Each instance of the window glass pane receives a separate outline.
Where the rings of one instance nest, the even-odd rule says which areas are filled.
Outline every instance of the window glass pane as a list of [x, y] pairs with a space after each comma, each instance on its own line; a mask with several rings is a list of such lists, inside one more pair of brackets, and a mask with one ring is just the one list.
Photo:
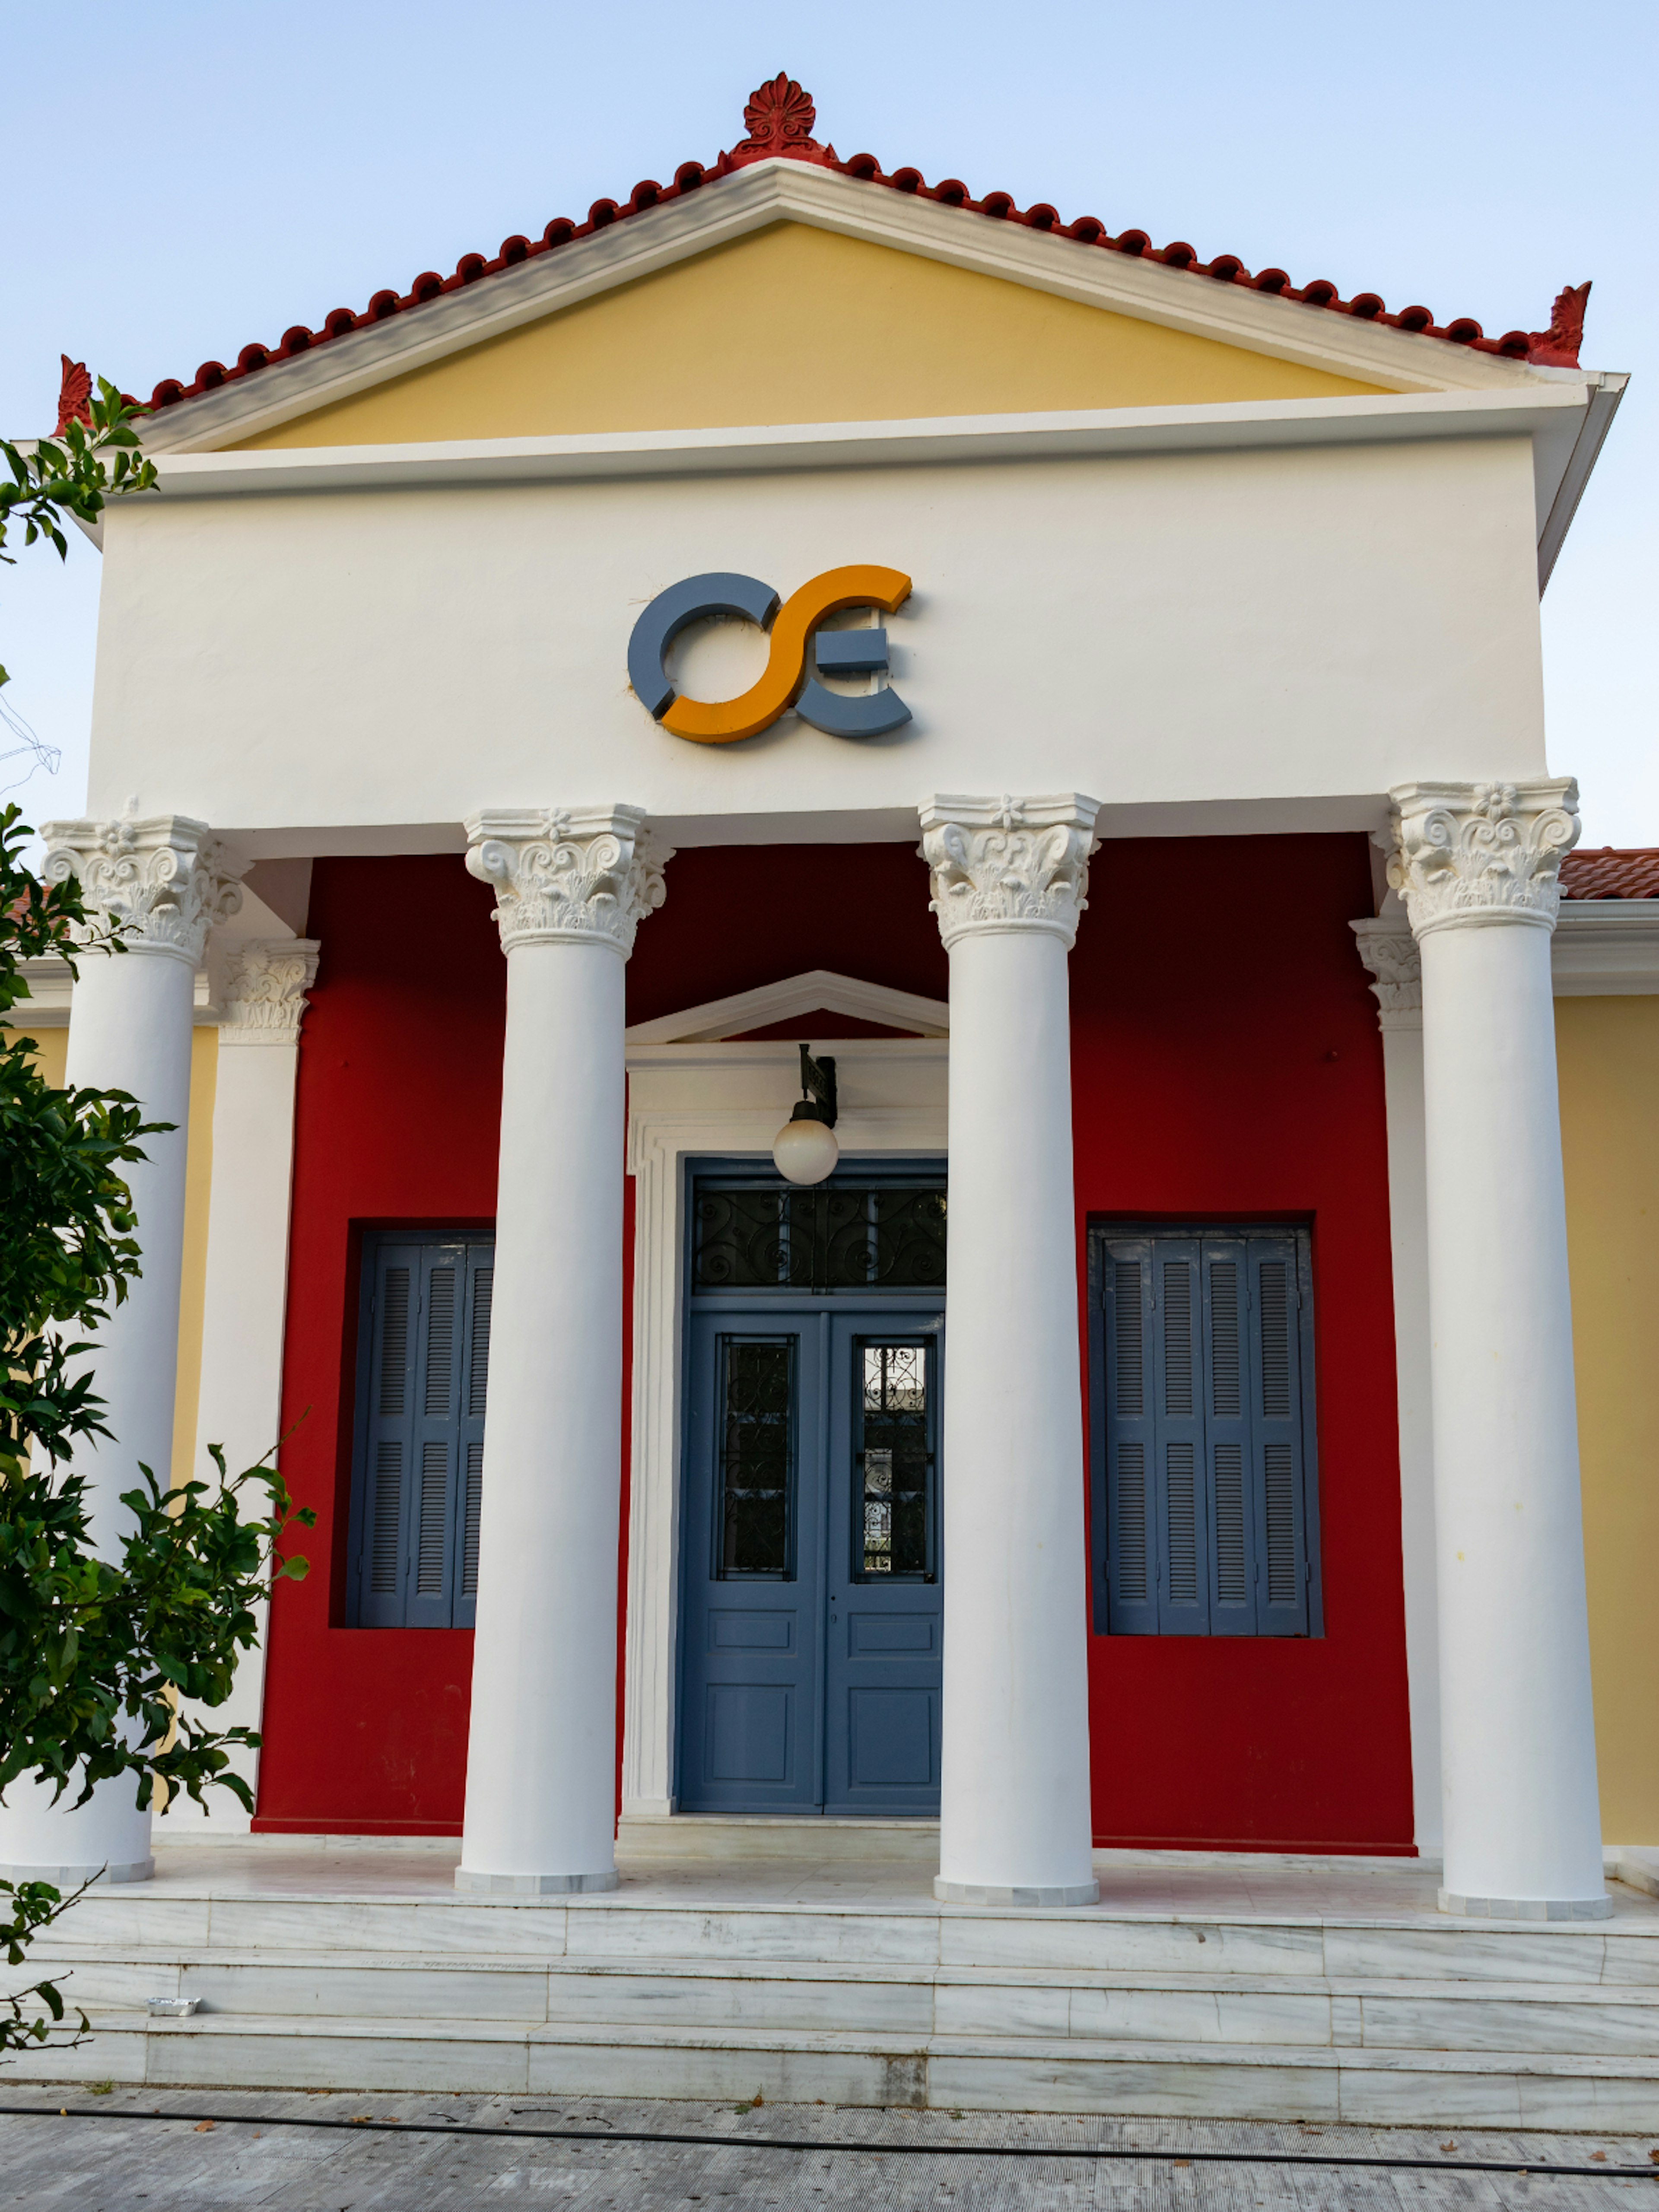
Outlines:
[[700, 1291], [786, 1286], [805, 1291], [942, 1286], [945, 1277], [945, 1192], [939, 1186], [829, 1185], [809, 1190], [768, 1184], [726, 1185], [699, 1180], [694, 1197], [693, 1287]]
[[719, 1492], [720, 1502], [720, 1572], [722, 1577], [752, 1575], [789, 1578], [793, 1444], [793, 1339], [749, 1340], [723, 1338], [724, 1368]]
[[862, 1348], [860, 1486], [859, 1540], [864, 1576], [926, 1577], [929, 1568], [928, 1490], [933, 1454], [929, 1449], [928, 1347], [926, 1344], [866, 1344]]

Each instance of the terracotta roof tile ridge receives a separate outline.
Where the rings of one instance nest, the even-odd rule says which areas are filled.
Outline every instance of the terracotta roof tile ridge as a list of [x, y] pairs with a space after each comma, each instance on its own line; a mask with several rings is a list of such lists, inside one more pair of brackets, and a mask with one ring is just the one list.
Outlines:
[[1021, 209], [1002, 191], [977, 198], [954, 177], [930, 185], [914, 167], [885, 173], [875, 155], [861, 152], [845, 161], [812, 137], [815, 104], [798, 82], [783, 72], [752, 94], [744, 112], [747, 137], [710, 164], [682, 162], [666, 185], [650, 179], [637, 183], [626, 201], [597, 199], [581, 223], [561, 216], [548, 223], [538, 238], [512, 234], [491, 258], [475, 252], [464, 254], [448, 277], [431, 270], [416, 276], [405, 293], [380, 289], [361, 312], [337, 307], [315, 329], [296, 323], [273, 346], [255, 342], [241, 348], [234, 364], [204, 362], [191, 381], [167, 378], [156, 386], [149, 404], [159, 410], [204, 394], [350, 333], [401, 314], [702, 189], [763, 160], [796, 160], [979, 217], [1036, 230], [1086, 246], [1156, 263], [1206, 282], [1229, 284], [1494, 356], [1547, 366], [1577, 368], [1589, 283], [1565, 289], [1555, 303], [1549, 331], [1486, 337], [1479, 322], [1464, 316], [1438, 325], [1428, 307], [1416, 304], [1390, 312], [1379, 295], [1364, 291], [1346, 301], [1327, 278], [1297, 286], [1277, 266], [1252, 272], [1232, 253], [1204, 261], [1185, 240], [1154, 248], [1147, 233], [1133, 228], [1114, 236], [1098, 218], [1089, 215], [1067, 222], [1048, 203]]
[[1563, 897], [1576, 902], [1606, 900], [1659, 899], [1659, 848], [1609, 848], [1573, 850], [1564, 858], [1559, 872]]

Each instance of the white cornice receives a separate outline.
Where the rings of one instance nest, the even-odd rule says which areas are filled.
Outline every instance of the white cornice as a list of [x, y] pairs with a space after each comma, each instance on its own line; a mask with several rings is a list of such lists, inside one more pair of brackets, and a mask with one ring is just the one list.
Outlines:
[[1534, 439], [1536, 507], [1541, 533], [1583, 441], [1589, 386], [1576, 381], [1513, 392], [1457, 392], [859, 422], [161, 455], [158, 491], [148, 498], [212, 497], [893, 466], [1139, 456], [1155, 453], [1526, 435]]
[[1559, 908], [1552, 945], [1553, 988], [1557, 997], [1659, 994], [1659, 899], [1564, 901]]
[[1578, 372], [1553, 372], [1251, 290], [917, 198], [802, 162], [769, 160], [544, 255], [160, 412], [145, 428], [148, 451], [209, 451], [251, 436], [782, 221], [799, 222], [1243, 349], [1403, 392], [1534, 390], [1556, 380], [1581, 384]]
[[629, 1045], [662, 1045], [720, 1041], [823, 1011], [927, 1036], [948, 1035], [949, 1004], [820, 969], [629, 1027], [625, 1036]]
[[[1556, 997], [1659, 994], [1659, 899], [1566, 901], [1559, 905], [1551, 941], [1553, 987]], [[1397, 910], [1382, 918], [1351, 924], [1361, 943], [1361, 957], [1384, 986], [1379, 991], [1381, 1027], [1420, 1027], [1420, 1009], [1415, 1007], [1415, 963], [1403, 949], [1412, 944], [1410, 926]], [[1402, 948], [1391, 961], [1376, 957], [1391, 939]], [[1400, 998], [1397, 988], [1410, 969], [1413, 976], [1410, 998]]]

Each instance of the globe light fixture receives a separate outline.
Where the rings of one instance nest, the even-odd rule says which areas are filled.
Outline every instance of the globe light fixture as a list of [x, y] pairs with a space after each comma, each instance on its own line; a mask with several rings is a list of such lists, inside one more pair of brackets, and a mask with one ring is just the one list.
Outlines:
[[773, 1147], [774, 1162], [780, 1173], [791, 1183], [810, 1187], [823, 1181], [837, 1165], [840, 1147], [833, 1133], [837, 1114], [835, 1059], [813, 1060], [806, 1042], [800, 1045], [802, 1099], [794, 1105], [790, 1121], [779, 1131]]

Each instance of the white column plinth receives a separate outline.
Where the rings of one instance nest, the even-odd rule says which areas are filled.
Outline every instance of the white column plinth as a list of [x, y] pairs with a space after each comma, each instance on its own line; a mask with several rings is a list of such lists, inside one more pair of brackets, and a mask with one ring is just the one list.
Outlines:
[[546, 1894], [615, 1887], [617, 1610], [621, 1486], [625, 966], [639, 918], [662, 902], [661, 868], [641, 853], [641, 811], [618, 808], [557, 815], [516, 811], [470, 820], [468, 867], [499, 889], [497, 915], [508, 965], [495, 1252], [471, 1727], [459, 1889], [507, 1894]]
[[[295, 1103], [300, 1030], [320, 950], [314, 939], [244, 941], [230, 952], [218, 1039], [195, 1474], [210, 1485], [218, 1479], [206, 1447], [217, 1443], [233, 1474], [260, 1460], [278, 1442], [291, 1196]], [[227, 1704], [198, 1714], [208, 1726], [260, 1728], [269, 1604], [259, 1604], [258, 1641], [240, 1659]], [[181, 1794], [165, 1816], [173, 1832], [247, 1832], [251, 1817], [227, 1791], [217, 1791], [201, 1804]], [[258, 1753], [233, 1753], [234, 1769], [257, 1790]], [[244, 1495], [248, 1512], [258, 1512], [265, 1492]]]
[[1397, 850], [1389, 869], [1421, 947], [1425, 1139], [1442, 1717], [1444, 1911], [1478, 1917], [1569, 1919], [1605, 1917], [1579, 1490], [1575, 1395], [1550, 960], [1559, 860], [1577, 837], [1576, 785], [1561, 781], [1493, 787], [1409, 786], [1395, 792]]
[[922, 811], [923, 847], [951, 968], [949, 1278], [941, 1477], [945, 1537], [943, 1762], [939, 1897], [959, 1901], [1038, 1906], [1093, 1902], [1086, 1667], [1087, 1591], [1074, 1186], [1073, 1179], [1067, 957], [1084, 900], [1097, 803], [1072, 795], [1022, 801], [938, 798]]
[[1388, 901], [1384, 918], [1352, 923], [1363, 959], [1375, 977], [1384, 1065], [1401, 1497], [1401, 1529], [1415, 1842], [1419, 1852], [1438, 1854], [1442, 1848], [1440, 1705], [1424, 1113], [1421, 970], [1418, 946], [1397, 900]]
[[[103, 1557], [116, 1559], [128, 1517], [118, 1494], [138, 1486], [141, 1462], [167, 1483], [171, 1464], [183, 1238], [194, 981], [210, 923], [234, 910], [240, 896], [205, 825], [178, 817], [105, 823], [46, 824], [45, 872], [50, 881], [76, 875], [94, 926], [119, 925], [127, 952], [84, 951], [72, 1000], [64, 1085], [126, 1091], [137, 1099], [146, 1120], [173, 1123], [172, 1131], [143, 1139], [146, 1159], [125, 1171], [137, 1215], [143, 1270], [98, 1333], [91, 1366], [112, 1437], [77, 1443], [71, 1464], [87, 1480], [94, 1541]], [[145, 1880], [152, 1871], [149, 1808], [136, 1805], [137, 1780], [123, 1778], [104, 1784], [78, 1811], [41, 1784], [15, 1784], [0, 1812], [0, 1871], [9, 1879], [50, 1880], [63, 1887], [100, 1873], [110, 1881]]]

